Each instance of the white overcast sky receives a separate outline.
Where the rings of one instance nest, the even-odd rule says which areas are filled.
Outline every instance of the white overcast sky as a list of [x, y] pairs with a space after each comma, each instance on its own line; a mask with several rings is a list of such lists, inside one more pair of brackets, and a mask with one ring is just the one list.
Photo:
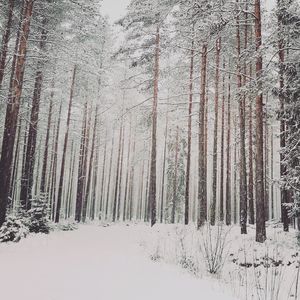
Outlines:
[[127, 5], [129, 4], [130, 0], [103, 0], [103, 2], [101, 10], [104, 15], [108, 15], [113, 23], [115, 21], [117, 20], [125, 14], [126, 12]]

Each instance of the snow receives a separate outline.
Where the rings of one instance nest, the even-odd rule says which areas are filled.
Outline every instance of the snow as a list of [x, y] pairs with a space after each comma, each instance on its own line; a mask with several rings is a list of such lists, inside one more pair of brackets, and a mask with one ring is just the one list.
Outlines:
[[10, 300], [84, 300], [91, 300], [95, 299], [114, 300], [120, 299], [127, 300], [192, 299], [207, 299], [212, 300], [217, 299], [228, 300], [233, 299], [220, 283], [211, 279], [201, 279], [193, 276], [177, 266], [162, 261], [156, 262], [152, 261], [145, 251], [146, 239], [153, 238], [151, 229], [145, 225], [127, 226], [118, 225], [106, 227], [91, 225], [81, 225], [78, 230], [65, 232], [57, 230], [49, 235], [32, 235], [16, 244], [0, 244], [0, 265], [1, 299]]
[[[174, 225], [158, 225], [151, 232], [152, 237], [145, 237], [144, 246], [150, 256], [157, 257], [161, 260], [173, 265], [182, 265], [182, 258], [188, 258], [188, 265], [187, 269], [200, 278], [212, 282], [216, 280], [230, 291], [239, 299], [253, 299], [278, 300], [299, 298], [299, 282], [300, 272], [299, 246], [296, 239], [298, 233], [292, 229], [288, 232], [283, 232], [281, 223], [268, 222], [267, 233], [267, 241], [263, 244], [255, 242], [255, 226], [248, 226], [248, 235], [240, 235], [240, 226], [205, 226], [198, 232], [194, 225], [186, 226], [178, 224]], [[209, 275], [208, 268], [208, 257], [211, 263], [219, 259], [221, 267], [217, 275]], [[204, 244], [208, 244], [209, 254], [207, 259]]]

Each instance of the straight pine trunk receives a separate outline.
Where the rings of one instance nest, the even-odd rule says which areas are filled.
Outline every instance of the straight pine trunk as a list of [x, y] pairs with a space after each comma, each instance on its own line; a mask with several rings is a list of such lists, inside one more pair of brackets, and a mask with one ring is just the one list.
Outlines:
[[261, 11], [261, 7], [260, 0], [255, 0], [255, 9], [254, 13], [255, 17], [255, 29], [256, 55], [256, 77], [257, 83], [256, 110], [256, 185], [256, 241], [262, 243], [266, 240], [265, 213], [265, 208], [264, 206], [265, 202], [264, 195], [265, 197], [264, 186], [264, 154], [263, 123], [263, 102], [262, 79], [262, 73], [263, 63], [261, 51], [262, 41]]
[[120, 125], [119, 135], [118, 152], [117, 162], [117, 166], [115, 182], [114, 188], [115, 187], [114, 193], [113, 208], [113, 216], [112, 221], [115, 222], [117, 218], [118, 192], [120, 172], [120, 168], [121, 152], [122, 137], [123, 131], [123, 124]]
[[[92, 174], [93, 167], [94, 163], [94, 155], [95, 149], [96, 135], [98, 119], [97, 113], [98, 115], [98, 107], [97, 105], [95, 112], [95, 117], [93, 129], [92, 143], [90, 156], [89, 165], [88, 175], [87, 180], [87, 184], [85, 194], [85, 201], [86, 205], [88, 204], [88, 200], [90, 195], [91, 190]], [[85, 210], [85, 217], [86, 215], [86, 208]]]
[[156, 143], [157, 135], [157, 117], [158, 95], [159, 69], [160, 55], [160, 29], [158, 24], [157, 26], [155, 46], [155, 55], [154, 78], [154, 89], [153, 100], [152, 123], [152, 135], [151, 156], [151, 160], [150, 181], [149, 200], [150, 204], [151, 226], [154, 226], [156, 222], [156, 169], [157, 147]]
[[64, 141], [63, 151], [61, 167], [60, 174], [57, 203], [55, 219], [55, 223], [58, 223], [60, 219], [60, 214], [62, 202], [62, 196], [64, 180], [65, 165], [66, 157], [67, 153], [68, 141], [70, 126], [71, 117], [71, 113], [73, 102], [75, 84], [76, 72], [77, 68], [75, 64], [73, 71], [72, 81], [71, 86], [69, 103], [67, 119], [67, 124]]
[[123, 169], [124, 161], [123, 163], [124, 157], [124, 141], [125, 129], [123, 126], [122, 137], [121, 150], [120, 167], [119, 181], [118, 186], [118, 201], [117, 216], [117, 220], [120, 220], [121, 208], [121, 200], [122, 192], [123, 174]]
[[[192, 117], [193, 95], [193, 85], [194, 63], [194, 38], [193, 36], [190, 55], [191, 55], [190, 62], [190, 72], [189, 91], [189, 95], [188, 116], [188, 131], [187, 160], [186, 171], [185, 202], [185, 212], [184, 221], [185, 225], [188, 225], [189, 221], [189, 206], [190, 180], [191, 158], [191, 152], [192, 130]], [[193, 25], [192, 35], [194, 35], [194, 27]]]
[[[96, 205], [96, 200], [98, 188], [98, 179], [99, 159], [99, 155], [100, 139], [99, 132], [96, 127], [94, 130], [96, 130], [96, 140], [97, 140], [95, 148], [96, 154], [95, 160], [95, 164], [93, 169], [93, 173], [92, 178], [93, 176], [92, 183], [91, 201], [90, 214], [90, 219], [93, 221], [95, 219]], [[101, 203], [100, 204], [99, 202], [98, 207], [100, 207]]]
[[87, 101], [85, 104], [84, 111], [84, 115], [81, 134], [81, 139], [79, 155], [79, 164], [78, 169], [77, 188], [76, 196], [75, 213], [75, 221], [80, 222], [81, 220], [82, 213], [83, 195], [84, 182], [83, 171], [84, 165], [83, 167], [84, 162], [85, 148], [85, 141], [87, 128]]
[[104, 187], [105, 179], [106, 161], [107, 151], [107, 131], [106, 134], [104, 148], [103, 158], [102, 169], [101, 183], [100, 196], [100, 215], [99, 215], [101, 219], [103, 218], [104, 214], [105, 202], [104, 204], [105, 195], [105, 191]]
[[35, 77], [34, 93], [33, 94], [30, 121], [28, 137], [26, 153], [25, 163], [21, 181], [21, 190], [20, 199], [23, 206], [27, 210], [31, 208], [31, 200], [33, 197], [32, 191], [33, 187], [34, 175], [34, 170], [36, 151], [37, 136], [41, 94], [42, 90], [43, 78], [43, 69], [44, 65], [42, 56], [43, 56], [45, 50], [47, 37], [47, 32], [45, 28], [46, 24], [46, 18], [43, 18], [42, 23], [43, 28], [41, 34], [39, 46], [40, 56], [38, 63], [37, 70]]
[[107, 184], [106, 201], [105, 210], [105, 214], [106, 220], [108, 219], [109, 205], [110, 190], [111, 182], [112, 164], [113, 157], [114, 143], [114, 134], [113, 132], [112, 143], [111, 152], [109, 166], [108, 182]]
[[206, 87], [207, 65], [207, 44], [203, 44], [201, 56], [202, 56], [201, 61], [201, 81], [200, 85], [201, 91], [200, 97], [199, 118], [199, 145], [198, 180], [198, 212], [197, 225], [199, 229], [207, 220], [207, 198], [206, 189], [207, 181], [205, 167], [206, 169], [206, 163], [205, 159], [206, 155], [205, 142], [205, 113], [206, 91]]
[[[223, 75], [223, 79], [222, 96], [222, 107], [221, 126], [221, 160], [220, 173], [221, 171], [220, 180], [220, 221], [223, 222], [224, 220], [224, 149], [225, 129], [225, 75]], [[224, 60], [223, 66], [223, 70], [225, 70], [225, 62]]]
[[[254, 185], [253, 156], [253, 116], [252, 99], [250, 99], [249, 104], [249, 179], [248, 188], [249, 208], [249, 224], [255, 225], [254, 206]], [[250, 72], [249, 74], [252, 79], [252, 63], [250, 63]], [[252, 32], [251, 35], [252, 36]]]
[[22, 24], [20, 28], [20, 42], [17, 38], [18, 50], [15, 56], [16, 68], [13, 68], [7, 107], [6, 112], [4, 130], [2, 144], [2, 148], [0, 164], [0, 227], [4, 222], [5, 220], [9, 194], [13, 159], [13, 152], [18, 121], [19, 110], [23, 84], [23, 78], [25, 67], [27, 49], [27, 45], [29, 34], [34, 1], [32, 0], [24, 1], [24, 5], [22, 19]]
[[92, 117], [92, 107], [90, 107], [90, 109], [88, 113], [88, 121], [87, 121], [85, 133], [84, 138], [84, 152], [82, 170], [82, 179], [83, 183], [82, 190], [82, 196], [81, 194], [82, 200], [82, 209], [81, 220], [84, 224], [85, 223], [87, 214], [87, 204], [88, 206], [87, 200], [85, 196], [86, 195], [87, 181], [88, 161], [89, 148], [90, 138], [91, 123]]
[[226, 177], [226, 225], [231, 225], [231, 77], [229, 74], [228, 83], [228, 92], [227, 113], [227, 158]]
[[3, 33], [1, 49], [0, 56], [0, 91], [1, 89], [5, 71], [7, 54], [8, 52], [8, 47], [9, 41], [11, 34], [12, 25], [13, 21], [13, 15], [15, 3], [15, 0], [9, 0], [8, 3], [8, 8], [7, 21], [5, 27], [4, 33]]
[[62, 109], [62, 103], [61, 101], [59, 112], [58, 121], [57, 125], [56, 132], [54, 147], [54, 154], [53, 161], [52, 176], [51, 195], [51, 206], [50, 204], [52, 219], [54, 222], [55, 215], [56, 199], [57, 171], [58, 152], [58, 148], [60, 132], [61, 117]]
[[[281, 12], [278, 16], [278, 29], [279, 39], [278, 43], [279, 67], [279, 98], [281, 114], [285, 112], [285, 102], [283, 93], [285, 86], [284, 72], [285, 56], [285, 44], [282, 27], [282, 21], [283, 23]], [[281, 218], [283, 225], [283, 230], [287, 233], [289, 230], [289, 223], [288, 210], [285, 205], [289, 200], [288, 191], [285, 186], [281, 186]], [[280, 123], [280, 148], [283, 149], [286, 147], [286, 124], [284, 118], [281, 118]], [[284, 162], [286, 158], [282, 150], [280, 156], [280, 175], [282, 180], [287, 174], [287, 170], [286, 166]], [[279, 10], [283, 6], [283, 0], [277, 0], [277, 6]]]
[[216, 63], [215, 86], [215, 103], [214, 107], [215, 111], [214, 128], [213, 149], [213, 168], [212, 173], [213, 171], [212, 184], [212, 200], [210, 212], [210, 221], [211, 225], [215, 225], [216, 219], [216, 214], [217, 192], [217, 171], [218, 163], [217, 165], [218, 159], [218, 136], [219, 102], [219, 88], [220, 66], [220, 62], [221, 42], [221, 38], [219, 37], [216, 41]]
[[127, 217], [127, 213], [126, 215], [128, 204], [127, 206], [128, 194], [128, 188], [130, 172], [130, 161], [131, 143], [131, 135], [132, 125], [131, 123], [132, 121], [130, 117], [129, 135], [128, 145], [127, 154], [127, 159], [126, 174], [125, 185], [124, 198], [123, 217], [123, 221], [125, 221]]
[[48, 162], [49, 148], [50, 133], [52, 117], [53, 104], [54, 92], [54, 79], [52, 85], [52, 90], [50, 96], [47, 125], [47, 130], [46, 134], [44, 150], [43, 161], [40, 190], [42, 194], [45, 194], [46, 190], [46, 178]]
[[[239, 112], [239, 116], [240, 138], [240, 144], [239, 142], [240, 148], [240, 216], [241, 234], [247, 234], [247, 183], [246, 162], [245, 139], [246, 139], [245, 132], [245, 98], [241, 90], [242, 88], [241, 60], [241, 48], [240, 25], [240, 19], [239, 14], [236, 19], [237, 27], [237, 53], [238, 57], [237, 68], [237, 84], [238, 90]], [[235, 1], [239, 4], [239, 0]]]
[[172, 214], [171, 223], [173, 224], [175, 223], [175, 219], [177, 200], [177, 186], [178, 178], [177, 180], [178, 174], [178, 164], [179, 146], [179, 127], [177, 126], [176, 134], [175, 151], [174, 173], [173, 186], [173, 193], [172, 210]]
[[[130, 178], [129, 191], [128, 202], [129, 200], [128, 214], [128, 218], [131, 222], [133, 214], [133, 200], [134, 184], [135, 170], [134, 166], [134, 162], [136, 150], [136, 133], [135, 133], [134, 137], [133, 146], [132, 156], [131, 167]], [[136, 129], [134, 130], [136, 131]]]
[[160, 223], [163, 223], [164, 218], [165, 192], [165, 186], [166, 168], [166, 158], [167, 152], [168, 134], [168, 126], [169, 120], [168, 105], [167, 107], [166, 122], [165, 126], [164, 139], [164, 144], [163, 161], [162, 174], [161, 193], [161, 197], [160, 216]]

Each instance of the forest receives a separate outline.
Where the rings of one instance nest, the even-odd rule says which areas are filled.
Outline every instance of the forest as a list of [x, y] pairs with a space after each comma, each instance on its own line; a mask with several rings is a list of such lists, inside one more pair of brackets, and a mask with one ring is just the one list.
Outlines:
[[[29, 243], [35, 233], [57, 236], [57, 244], [78, 231], [78, 243], [102, 247], [101, 237], [114, 248], [124, 247], [132, 256], [128, 240], [123, 240], [123, 235], [143, 236], [142, 244], [152, 261], [179, 265], [189, 273], [211, 276], [222, 273], [218, 281], [226, 291], [234, 289], [227, 299], [299, 299], [300, 191], [300, 6], [299, 0], [131, 0], [120, 18], [113, 20], [102, 9], [103, 0], [0, 0], [0, 255], [5, 259], [4, 245], [25, 240], [11, 246], [19, 251]], [[45, 299], [83, 299], [73, 291], [74, 295], [45, 295]], [[90, 234], [99, 237], [100, 246], [84, 239]], [[156, 299], [179, 299], [180, 290], [173, 295], [161, 296]], [[23, 295], [9, 294], [6, 299], [16, 300]], [[102, 299], [120, 299], [121, 295], [108, 295]], [[208, 294], [208, 299], [220, 299], [220, 295]], [[0, 258], [0, 269], [7, 264]], [[90, 292], [89, 299], [98, 299]], [[110, 241], [120, 238], [120, 244]], [[65, 242], [65, 247], [72, 251], [70, 245]], [[138, 298], [127, 299], [148, 299], [146, 295]], [[90, 265], [96, 262], [90, 257]], [[191, 291], [199, 292], [196, 286]]]

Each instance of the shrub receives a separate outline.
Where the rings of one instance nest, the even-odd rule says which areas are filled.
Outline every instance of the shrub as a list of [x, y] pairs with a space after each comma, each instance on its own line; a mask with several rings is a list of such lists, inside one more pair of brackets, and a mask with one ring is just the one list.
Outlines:
[[228, 254], [226, 250], [227, 242], [227, 238], [229, 231], [225, 232], [221, 223], [216, 226], [212, 227], [208, 224], [205, 229], [203, 227], [201, 232], [202, 236], [200, 243], [200, 250], [203, 256], [209, 273], [214, 274], [218, 273], [222, 268], [224, 264]]
[[24, 215], [19, 214], [21, 215], [11, 215], [7, 216], [6, 222], [3, 224], [0, 230], [0, 242], [8, 242], [10, 241], [15, 242], [19, 242], [21, 238], [24, 238], [29, 234], [28, 221]]
[[65, 221], [63, 222], [59, 224], [58, 224], [57, 228], [60, 230], [65, 231], [73, 231], [78, 229], [78, 224], [76, 222], [70, 221]]
[[50, 227], [48, 219], [48, 204], [46, 200], [42, 197], [38, 198], [36, 198], [31, 201], [31, 209], [27, 212], [28, 216], [28, 223], [29, 231], [35, 233], [43, 233], [48, 234], [50, 230]]

